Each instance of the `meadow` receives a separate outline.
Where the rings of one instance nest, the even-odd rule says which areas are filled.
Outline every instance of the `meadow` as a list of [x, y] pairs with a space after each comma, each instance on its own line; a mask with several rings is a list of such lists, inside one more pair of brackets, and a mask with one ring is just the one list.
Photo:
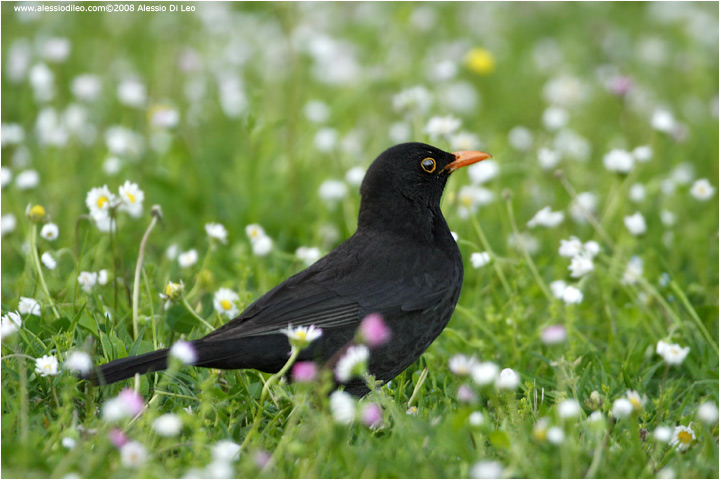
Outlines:
[[[107, 12], [18, 12], [16, 7], [38, 4], [2, 2], [2, 19], [2, 268], [2, 478], [106, 478], [310, 478], [718, 478], [718, 5], [714, 3], [413, 3], [185, 3], [196, 11], [143, 11]], [[354, 232], [363, 172], [384, 148], [407, 141], [423, 141], [447, 150], [485, 150], [495, 157], [451, 175], [441, 206], [465, 260], [463, 292], [448, 327], [411, 368], [360, 400], [332, 392], [332, 372], [296, 373], [297, 382], [255, 371], [220, 371], [183, 366], [183, 343], [221, 325], [282, 280], [311, 264]], [[110, 360], [175, 344], [179, 353], [170, 370], [107, 386], [93, 386], [75, 375]]]

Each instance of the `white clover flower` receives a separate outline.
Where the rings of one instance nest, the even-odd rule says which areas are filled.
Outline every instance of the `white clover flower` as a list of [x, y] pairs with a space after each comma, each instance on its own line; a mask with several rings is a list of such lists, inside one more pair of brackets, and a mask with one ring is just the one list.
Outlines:
[[670, 427], [664, 426], [658, 426], [653, 432], [653, 437], [657, 442], [664, 443], [668, 443], [672, 438], [673, 431]]
[[44, 266], [50, 270], [54, 270], [57, 266], [57, 262], [56, 261], [49, 252], [44, 252], [41, 257], [41, 260]]
[[635, 148], [632, 152], [633, 157], [639, 162], [643, 163], [647, 162], [652, 158], [653, 152], [651, 147], [646, 145], [642, 145], [644, 146], [639, 146]]
[[614, 401], [612, 409], [612, 413], [613, 417], [617, 419], [621, 419], [629, 417], [634, 410], [633, 405], [630, 400], [625, 398], [621, 398]]
[[222, 224], [216, 223], [206, 223], [205, 226], [205, 230], [208, 236], [212, 240], [217, 240], [224, 244], [228, 243], [227, 242], [227, 236], [228, 234], [226, 228]]
[[[477, 149], [480, 144], [480, 139], [475, 135], [468, 132], [462, 131], [452, 135], [449, 140], [451, 146], [453, 150], [461, 151], [468, 150], [473, 150]], [[473, 167], [469, 167], [470, 170]]]
[[144, 446], [138, 442], [134, 441], [129, 441], [120, 448], [121, 463], [122, 461], [123, 466], [130, 468], [138, 468], [142, 466], [147, 459], [147, 452]]
[[558, 414], [561, 419], [566, 419], [575, 418], [581, 415], [582, 411], [580, 405], [577, 400], [573, 399], [567, 399], [562, 401], [558, 405]]
[[478, 363], [472, 366], [470, 373], [475, 383], [480, 386], [484, 386], [492, 384], [497, 381], [500, 370], [498, 366], [494, 363], [490, 361]]
[[187, 268], [193, 266], [198, 260], [198, 252], [194, 249], [179, 254], [177, 258], [179, 265], [183, 268]]
[[509, 143], [515, 150], [522, 151], [527, 151], [531, 149], [533, 145], [534, 139], [532, 132], [527, 128], [523, 126], [516, 126], [509, 131], [508, 138]]
[[317, 100], [313, 100], [306, 103], [303, 108], [303, 112], [306, 118], [310, 121], [314, 123], [323, 123], [327, 121], [330, 115], [330, 109], [327, 104], [321, 101]]
[[473, 267], [473, 268], [477, 269], [481, 268], [486, 265], [491, 261], [491, 255], [487, 252], [476, 252], [471, 254], [470, 261]]
[[[1, 188], [5, 188], [12, 182], [13, 174], [11, 169], [7, 167], [3, 166], [0, 169], [0, 184]], [[5, 128], [5, 125], [3, 124], [2, 128]]]
[[88, 353], [81, 351], [73, 351], [67, 358], [64, 363], [65, 369], [84, 375], [89, 374], [93, 367], [93, 363], [92, 359]]
[[344, 182], [337, 180], [325, 180], [320, 186], [318, 192], [321, 199], [327, 203], [331, 203], [339, 201], [346, 197], [348, 192], [347, 186]]
[[715, 193], [715, 189], [710, 183], [707, 179], [703, 178], [694, 182], [691, 188], [690, 192], [693, 197], [698, 200], [702, 201], [706, 201], [710, 199]]
[[368, 347], [364, 345], [356, 345], [348, 348], [344, 355], [338, 362], [335, 368], [335, 377], [340, 382], [347, 382], [353, 378], [362, 376], [366, 371], [370, 353]]
[[543, 113], [542, 118], [543, 123], [546, 128], [551, 131], [556, 131], [566, 126], [569, 119], [569, 114], [567, 110], [559, 107], [551, 106], [546, 109]]
[[333, 418], [338, 423], [348, 425], [354, 421], [356, 414], [356, 406], [355, 399], [347, 392], [335, 390], [330, 396], [330, 407]]
[[670, 441], [670, 445], [675, 447], [677, 451], [684, 451], [690, 448], [690, 445], [695, 438], [696, 438], [693, 430], [690, 426], [677, 425], [674, 430]]
[[499, 390], [513, 390], [517, 389], [520, 384], [520, 378], [514, 370], [509, 368], [504, 368], [500, 373], [497, 378], [495, 383], [495, 387]]
[[527, 222], [527, 227], [532, 228], [539, 226], [549, 228], [553, 228], [560, 224], [564, 219], [564, 213], [560, 211], [553, 212], [549, 206], [546, 206], [535, 214], [531, 220]]
[[163, 414], [155, 419], [152, 425], [153, 430], [159, 435], [165, 437], [171, 437], [176, 436], [182, 431], [182, 421], [178, 415], [172, 414]]
[[669, 344], [663, 341], [659, 341], [656, 347], [656, 353], [663, 357], [664, 361], [669, 365], [680, 365], [684, 361], [690, 350], [690, 347], [681, 347], [677, 344]]
[[448, 138], [461, 127], [461, 120], [451, 115], [442, 117], [440, 116], [435, 116], [431, 117], [425, 127], [424, 131], [433, 139], [444, 138]]
[[120, 206], [118, 210], [127, 211], [132, 217], [136, 218], [142, 216], [142, 204], [144, 200], [144, 192], [140, 190], [137, 184], [126, 180], [123, 185], [119, 187]]
[[453, 374], [462, 376], [471, 374], [472, 369], [477, 363], [475, 357], [468, 357], [464, 355], [460, 354], [455, 354], [449, 361], [449, 369]]
[[97, 284], [98, 276], [97, 272], [93, 272], [81, 271], [78, 277], [78, 282], [86, 293], [90, 293]]
[[71, 85], [71, 90], [74, 96], [80, 100], [89, 101], [93, 101], [97, 99], [101, 91], [102, 87], [99, 77], [91, 74], [83, 74], [74, 78]]
[[563, 292], [562, 300], [567, 304], [578, 304], [582, 302], [583, 296], [582, 292], [577, 288], [573, 286], [567, 286]]
[[643, 234], [646, 232], [647, 228], [644, 217], [640, 212], [636, 212], [636, 213], [630, 216], [624, 216], [624, 223], [629, 232], [633, 235], [638, 236]]
[[295, 253], [296, 257], [308, 266], [316, 262], [321, 256], [321, 252], [319, 248], [315, 247], [306, 247], [302, 246], [297, 249]]
[[582, 254], [574, 256], [571, 260], [571, 263], [568, 268], [570, 270], [572, 278], [579, 278], [584, 276], [590, 272], [594, 270], [594, 264], [591, 258], [586, 255]]
[[603, 164], [608, 171], [626, 174], [632, 170], [635, 160], [633, 156], [630, 152], [620, 149], [614, 149], [603, 156]]
[[470, 414], [468, 418], [468, 423], [472, 426], [479, 426], [485, 423], [485, 417], [482, 412], [478, 411], [475, 411]]
[[643, 262], [641, 258], [636, 256], [632, 256], [627, 265], [621, 281], [622, 284], [634, 284], [638, 282], [642, 277], [643, 271]]
[[408, 89], [404, 90], [393, 96], [392, 102], [393, 107], [396, 112], [412, 114], [417, 113], [424, 113], [428, 111], [433, 102], [433, 98], [430, 92], [424, 87], [420, 86], [416, 86]]
[[218, 442], [213, 446], [211, 451], [212, 457], [215, 461], [219, 461], [230, 462], [235, 460], [239, 457], [241, 446], [236, 443], [229, 440], [223, 440]]
[[322, 336], [322, 329], [315, 327], [314, 325], [306, 326], [293, 327], [289, 324], [288, 328], [279, 331], [287, 336], [292, 346], [301, 350], [307, 347], [308, 345]]
[[36, 359], [35, 372], [43, 377], [59, 375], [60, 371], [58, 369], [58, 361], [56, 357], [52, 355], [45, 355], [42, 357]]
[[218, 313], [227, 317], [228, 318], [233, 318], [238, 315], [239, 312], [236, 303], [240, 300], [238, 294], [231, 290], [226, 288], [220, 288], [215, 294], [213, 298], [213, 304], [215, 309]]
[[719, 414], [718, 410], [718, 406], [712, 401], [706, 401], [699, 406], [697, 411], [697, 415], [700, 420], [707, 425], [712, 426], [717, 423]]
[[495, 178], [499, 174], [500, 168], [498, 164], [495, 160], [489, 159], [478, 163], [476, 163], [468, 167], [467, 171], [471, 181], [475, 184], [480, 184], [485, 183]]
[[469, 472], [470, 478], [477, 479], [496, 479], [503, 478], [505, 474], [503, 465], [499, 462], [495, 461], [481, 461], [476, 463], [471, 467]]
[[552, 325], [542, 330], [541, 337], [544, 344], [549, 345], [556, 345], [565, 342], [567, 338], [567, 331], [564, 326], [560, 325]]
[[495, 197], [493, 192], [485, 188], [473, 185], [464, 185], [458, 193], [457, 198], [459, 207], [458, 212], [460, 217], [464, 219], [477, 212], [478, 207], [487, 205], [493, 201]]
[[192, 343], [186, 341], [180, 340], [171, 347], [169, 351], [169, 356], [178, 359], [183, 365], [193, 365], [197, 360], [197, 353]]
[[353, 186], [360, 186], [364, 178], [366, 171], [363, 167], [355, 166], [346, 172], [345, 179], [347, 183]]
[[637, 391], [627, 389], [626, 393], [626, 397], [632, 405], [635, 412], [639, 412], [643, 410], [647, 399], [646, 395], [641, 396]]
[[8, 312], [7, 314], [2, 316], [0, 326], [0, 338], [4, 339], [5, 338], [17, 332], [22, 324], [22, 319], [19, 313], [15, 312]]
[[319, 130], [315, 135], [313, 141], [316, 149], [322, 152], [329, 152], [333, 150], [337, 145], [339, 137], [338, 131], [333, 128], [327, 127]]
[[563, 430], [560, 427], [555, 426], [548, 428], [546, 435], [548, 442], [549, 442], [555, 445], [558, 445], [562, 444], [565, 438]]
[[645, 199], [646, 195], [646, 190], [644, 186], [640, 183], [634, 183], [630, 188], [629, 192], [629, 196], [632, 201], [636, 203], [640, 203]]
[[263, 236], [258, 239], [252, 243], [253, 254], [260, 257], [263, 257], [269, 254], [272, 250], [273, 246], [273, 242], [271, 238], [267, 236]]
[[581, 241], [575, 236], [571, 236], [568, 240], [560, 239], [560, 247], [558, 253], [562, 256], [571, 258], [580, 255], [583, 249], [583, 245]]
[[553, 295], [554, 296], [559, 299], [562, 299], [567, 285], [565, 281], [561, 280], [556, 280], [551, 282], [549, 286]]
[[131, 107], [140, 108], [144, 106], [147, 97], [145, 85], [139, 81], [134, 79], [123, 80], [118, 86], [117, 93], [119, 101], [123, 104]]
[[41, 237], [49, 241], [53, 241], [58, 238], [59, 230], [57, 225], [53, 223], [46, 223], [42, 228], [40, 234]]
[[663, 109], [656, 109], [653, 113], [651, 119], [651, 124], [652, 128], [658, 131], [666, 133], [670, 133], [674, 130], [676, 126], [676, 122], [674, 117], [672, 113], [667, 110]]
[[16, 176], [15, 183], [16, 187], [20, 190], [28, 190], [37, 187], [40, 181], [40, 176], [36, 170], [31, 169], [29, 170], [25, 170], [21, 172]]
[[21, 296], [18, 306], [18, 310], [20, 314], [31, 314], [37, 316], [41, 316], [41, 308], [39, 303], [35, 299]]
[[561, 157], [560, 152], [544, 147], [538, 150], [537, 154], [537, 158], [541, 168], [544, 170], [551, 170], [557, 166], [560, 161]]
[[96, 187], [91, 189], [86, 196], [86, 204], [92, 215], [93, 214], [106, 214], [109, 209], [115, 204], [116, 200], [115, 195], [111, 193], [106, 184], [102, 187]]

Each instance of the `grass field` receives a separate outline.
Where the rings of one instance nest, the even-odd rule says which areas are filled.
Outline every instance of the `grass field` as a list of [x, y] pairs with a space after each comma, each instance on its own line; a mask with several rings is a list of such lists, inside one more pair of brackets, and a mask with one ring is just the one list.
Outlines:
[[[437, 477], [718, 478], [718, 5], [711, 3], [178, 3], [188, 11], [144, 12], [134, 3], [132, 12], [17, 12], [15, 7], [38, 4], [2, 2], [2, 477]], [[330, 394], [329, 372], [310, 382], [289, 384], [267, 374], [182, 367], [109, 386], [95, 387], [73, 375], [90, 357], [95, 364], [199, 337], [353, 233], [359, 204], [358, 183], [369, 163], [388, 146], [413, 139], [449, 150], [482, 149], [496, 158], [452, 175], [441, 205], [466, 263], [463, 291], [449, 326], [413, 367], [359, 401]], [[151, 213], [156, 204], [163, 210], [161, 222]]]

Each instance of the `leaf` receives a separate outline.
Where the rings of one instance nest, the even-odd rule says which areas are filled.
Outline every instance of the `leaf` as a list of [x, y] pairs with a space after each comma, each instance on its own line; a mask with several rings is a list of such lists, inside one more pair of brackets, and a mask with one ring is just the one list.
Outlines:
[[507, 433], [503, 431], [494, 431], [487, 436], [490, 442], [495, 448], [505, 450], [509, 450], [510, 446], [511, 446], [509, 437]]
[[186, 334], [190, 333], [197, 323], [197, 320], [181, 305], [174, 305], [167, 311], [166, 320], [167, 324], [176, 332]]

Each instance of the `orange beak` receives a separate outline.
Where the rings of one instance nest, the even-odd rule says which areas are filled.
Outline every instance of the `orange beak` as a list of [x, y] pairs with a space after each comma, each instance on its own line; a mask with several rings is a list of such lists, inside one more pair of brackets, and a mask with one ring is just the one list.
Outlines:
[[493, 157], [490, 154], [478, 151], [460, 151], [452, 153], [455, 155], [455, 160], [444, 167], [443, 172], [450, 173], [458, 169], [481, 161]]

